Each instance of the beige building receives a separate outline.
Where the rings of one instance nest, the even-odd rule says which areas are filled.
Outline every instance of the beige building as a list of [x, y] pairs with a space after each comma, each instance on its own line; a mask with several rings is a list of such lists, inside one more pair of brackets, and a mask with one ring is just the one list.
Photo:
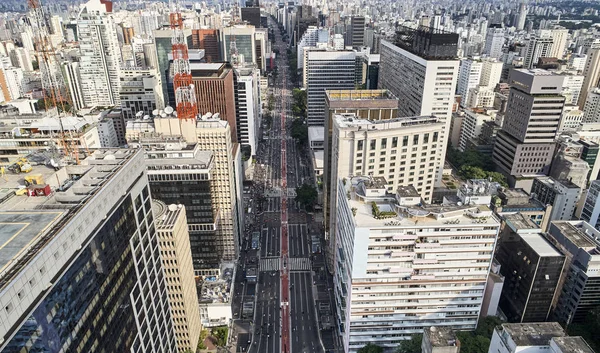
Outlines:
[[183, 205], [166, 205], [160, 201], [154, 200], [152, 205], [164, 272], [171, 308], [178, 352], [195, 351], [200, 337], [201, 326], [197, 292], [196, 288], [185, 209]]

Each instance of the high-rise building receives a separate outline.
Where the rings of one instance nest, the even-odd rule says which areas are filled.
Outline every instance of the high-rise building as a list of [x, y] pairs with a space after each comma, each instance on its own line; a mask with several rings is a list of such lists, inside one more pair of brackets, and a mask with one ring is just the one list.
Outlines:
[[220, 119], [225, 120], [229, 123], [228, 129], [231, 133], [231, 139], [233, 143], [238, 142], [235, 93], [235, 74], [233, 69], [228, 63], [191, 63], [190, 65], [198, 109], [201, 116], [207, 113], [219, 114]]
[[512, 69], [509, 81], [511, 86], [502, 130], [498, 132], [494, 148], [493, 157], [500, 171], [509, 177], [509, 184], [513, 183], [516, 176], [526, 174], [547, 173], [555, 150], [554, 142], [565, 100], [561, 94], [564, 77], [541, 69]]
[[219, 29], [193, 29], [192, 32], [192, 48], [199, 49], [203, 49], [205, 58], [208, 63], [218, 62], [221, 61], [220, 48], [219, 42], [220, 38]]
[[587, 193], [583, 209], [581, 215], [581, 219], [592, 225], [593, 227], [600, 228], [600, 180], [593, 180], [590, 185]]
[[552, 50], [553, 46], [553, 40], [548, 31], [540, 31], [540, 33], [534, 35], [528, 40], [524, 57], [524, 62], [523, 67], [528, 69], [532, 68], [537, 65], [539, 59], [542, 58], [551, 57]]
[[583, 71], [584, 81], [581, 90], [578, 103], [579, 108], [584, 107], [588, 94], [590, 91], [594, 90], [594, 88], [599, 86], [600, 80], [600, 47], [592, 47], [587, 53], [587, 60]]
[[553, 42], [549, 57], [554, 57], [559, 59], [563, 58], [565, 52], [567, 41], [569, 38], [569, 30], [561, 27], [558, 27], [551, 30], [552, 43]]
[[567, 105], [577, 105], [583, 84], [584, 80], [585, 79], [583, 75], [570, 74], [566, 73], [560, 73], [564, 75], [563, 91], [562, 92], [563, 95], [568, 98], [566, 102]]
[[323, 191], [324, 223], [326, 226], [326, 240], [329, 241], [329, 236], [334, 230], [328, 229], [330, 204], [331, 183], [336, 183], [330, 178], [332, 161], [332, 147], [331, 142], [333, 131], [333, 120], [337, 114], [354, 114], [361, 119], [373, 120], [374, 121], [396, 119], [398, 112], [398, 101], [389, 90], [348, 90], [330, 91], [326, 91], [325, 110], [324, 160], [323, 181]]
[[190, 247], [190, 242], [186, 217], [185, 206], [172, 204], [168, 206], [161, 202], [154, 200], [152, 203], [159, 246], [166, 282], [169, 283], [167, 290], [172, 309], [173, 322], [178, 351], [182, 353], [196, 350], [200, 336], [201, 326], [198, 298]]
[[26, 72], [30, 72], [34, 71], [33, 67], [32, 60], [30, 53], [27, 49], [18, 47], [14, 49], [11, 53], [11, 61], [13, 62], [13, 66], [18, 67], [22, 69]]
[[387, 193], [387, 184], [382, 177], [350, 177], [337, 180], [337, 196], [334, 263], [334, 295], [341, 338], [346, 352], [357, 352], [367, 341], [393, 350], [401, 341], [433, 325], [468, 330], [476, 328], [493, 251], [500, 223], [491, 210], [484, 205], [421, 206], [421, 197], [413, 187], [400, 187], [391, 194]]
[[476, 60], [472, 58], [468, 58], [460, 61], [460, 64], [458, 76], [456, 93], [462, 97], [461, 102], [461, 106], [465, 107], [469, 99], [468, 95], [470, 90], [475, 88], [479, 86], [482, 70], [482, 63], [480, 60]]
[[129, 120], [146, 116], [152, 116], [154, 110], [162, 110], [165, 106], [162, 94], [162, 86], [159, 75], [156, 69], [151, 68], [147, 69], [135, 68], [126, 68], [120, 70], [119, 76], [120, 80], [119, 99], [122, 112], [124, 118]]
[[119, 73], [122, 60], [120, 47], [118, 41], [115, 24], [112, 15], [112, 3], [99, 0], [90, 0], [82, 7], [77, 19], [77, 29], [81, 56], [79, 66], [84, 104], [89, 107], [98, 106], [112, 106], [119, 105]]
[[555, 319], [566, 324], [585, 322], [587, 313], [600, 305], [600, 272], [600, 241], [600, 232], [588, 223], [584, 221], [557, 221], [551, 223], [548, 230], [549, 238], [560, 251], [566, 255], [566, 267], [570, 274], [564, 278], [564, 282], [558, 289], [559, 298], [553, 313]]
[[522, 2], [519, 7], [518, 15], [515, 19], [516, 23], [515, 24], [516, 29], [519, 31], [523, 30], [525, 27], [526, 18], [528, 10], [526, 4]]
[[31, 196], [16, 196], [5, 200], [1, 206], [4, 211], [1, 215], [3, 237], [10, 240], [10, 246], [1, 247], [0, 299], [3, 307], [0, 311], [0, 352], [34, 351], [39, 352], [77, 351], [134, 352], [176, 352], [176, 344], [167, 288], [152, 213], [150, 193], [145, 172], [143, 152], [139, 150], [95, 150], [79, 166], [67, 166], [57, 172], [40, 169], [41, 183], [28, 187]]
[[15, 100], [23, 96], [24, 92], [24, 76], [22, 68], [8, 67], [0, 67], [0, 88], [6, 101]]
[[325, 126], [325, 108], [326, 90], [347, 90], [354, 89], [356, 58], [356, 52], [346, 50], [342, 51], [326, 50], [311, 50], [306, 53], [307, 57], [305, 72], [307, 87], [307, 97], [308, 117], [307, 122], [309, 126]]
[[582, 121], [584, 123], [596, 123], [600, 122], [600, 88], [595, 88], [587, 93], [587, 98], [582, 108], [584, 113]]
[[[173, 89], [170, 78], [171, 75], [169, 71], [170, 67], [170, 60], [172, 60], [172, 45], [173, 30], [169, 29], [158, 29], [151, 32], [153, 33], [156, 57], [158, 65], [157, 68], [161, 76], [161, 80], [163, 92], [163, 97], [165, 98], [165, 102], [174, 102], [169, 94], [169, 89]], [[188, 47], [192, 48], [192, 32], [188, 28], [183, 30], [188, 46]]]
[[83, 95], [80, 72], [80, 66], [79, 62], [69, 62], [61, 64], [63, 71], [65, 80], [65, 84], [67, 87], [74, 110], [79, 110], [84, 107], [85, 107], [85, 103]]
[[259, 86], [259, 71], [252, 67], [247, 68], [238, 68], [236, 71], [236, 114], [237, 118], [236, 121], [237, 141], [241, 144], [243, 148], [248, 148], [250, 155], [256, 154], [259, 133], [261, 108]]
[[565, 261], [565, 256], [545, 238], [540, 228], [532, 221], [518, 214], [504, 216], [505, 227], [499, 237], [495, 258], [500, 264], [500, 273], [506, 278], [499, 303], [499, 307], [506, 316], [509, 322], [545, 322], [549, 317]]
[[551, 205], [552, 209], [549, 221], [562, 220], [571, 220], [575, 212], [581, 193], [581, 188], [568, 180], [557, 180], [551, 177], [538, 177], [533, 180], [531, 191], [532, 197], [546, 205]]
[[238, 63], [253, 63], [258, 65], [256, 53], [255, 27], [250, 25], [234, 25], [223, 28], [220, 32], [221, 36], [220, 43], [224, 61], [228, 61], [235, 66]]
[[354, 48], [357, 49], [364, 45], [365, 25], [365, 17], [361, 16], [352, 16], [350, 21], [351, 29], [351, 37], [350, 35], [351, 42], [346, 45], [351, 46]]

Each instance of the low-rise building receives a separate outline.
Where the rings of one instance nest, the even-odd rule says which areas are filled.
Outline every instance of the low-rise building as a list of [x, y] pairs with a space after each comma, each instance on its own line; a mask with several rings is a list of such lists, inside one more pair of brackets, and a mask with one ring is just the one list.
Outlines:
[[562, 327], [556, 322], [547, 322], [545, 323], [507, 323], [495, 328], [491, 341], [488, 353], [546, 352], [551, 353], [592, 353], [593, 351], [582, 337], [571, 337], [567, 336]]

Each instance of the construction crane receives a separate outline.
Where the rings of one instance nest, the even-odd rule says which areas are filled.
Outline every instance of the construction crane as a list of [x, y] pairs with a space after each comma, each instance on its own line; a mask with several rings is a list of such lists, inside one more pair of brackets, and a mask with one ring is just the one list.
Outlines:
[[183, 19], [180, 10], [178, 0], [174, 0], [174, 4], [171, 4], [173, 12], [170, 15], [170, 26], [173, 32], [172, 41], [173, 71], [174, 74], [173, 83], [177, 116], [181, 120], [197, 119], [198, 109], [191, 72], [188, 52], [188, 48], [183, 29]]
[[44, 104], [47, 111], [51, 106], [57, 109], [60, 132], [59, 137], [61, 146], [64, 150], [66, 155], [74, 158], [79, 165], [78, 148], [75, 148], [67, 142], [62, 119], [72, 105], [70, 99], [63, 77], [59, 58], [50, 38], [49, 24], [43, 9], [39, 0], [27, 0], [30, 11], [34, 33], [34, 40], [35, 48], [38, 54], [38, 59], [42, 80], [42, 87], [44, 94]]

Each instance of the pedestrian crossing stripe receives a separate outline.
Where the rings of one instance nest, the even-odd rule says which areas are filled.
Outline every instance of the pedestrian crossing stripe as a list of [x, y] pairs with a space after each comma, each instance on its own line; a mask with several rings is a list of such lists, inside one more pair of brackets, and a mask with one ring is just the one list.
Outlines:
[[290, 271], [307, 271], [311, 270], [311, 266], [310, 261], [308, 258], [290, 258], [289, 261], [290, 267]]
[[267, 258], [265, 259], [261, 259], [259, 265], [259, 271], [261, 272], [274, 271], [279, 271], [280, 262], [280, 258]]

